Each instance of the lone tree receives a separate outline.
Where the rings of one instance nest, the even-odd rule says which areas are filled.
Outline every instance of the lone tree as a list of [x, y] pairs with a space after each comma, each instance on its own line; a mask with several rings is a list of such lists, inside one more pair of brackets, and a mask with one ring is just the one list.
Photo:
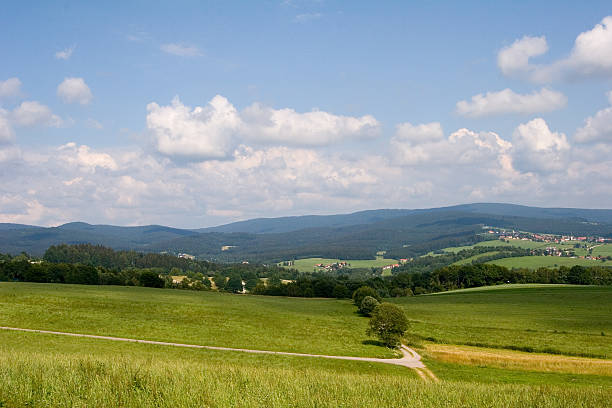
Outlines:
[[369, 323], [369, 327], [366, 332], [369, 336], [377, 336], [383, 344], [389, 347], [398, 347], [401, 343], [401, 338], [407, 330], [409, 326], [408, 320], [404, 311], [399, 307], [393, 304], [387, 303], [380, 303], [371, 314], [371, 319]]

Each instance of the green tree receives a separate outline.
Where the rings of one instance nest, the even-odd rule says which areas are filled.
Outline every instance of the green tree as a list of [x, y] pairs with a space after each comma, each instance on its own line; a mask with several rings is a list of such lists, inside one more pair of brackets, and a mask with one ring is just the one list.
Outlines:
[[229, 292], [238, 293], [242, 292], [243, 288], [241, 277], [237, 275], [232, 275], [227, 282], [227, 283], [224, 289]]
[[370, 316], [373, 311], [380, 303], [374, 298], [370, 296], [366, 296], [362, 301], [359, 307], [359, 312], [364, 315], [366, 316]]
[[376, 290], [368, 286], [362, 286], [353, 292], [352, 298], [355, 305], [360, 306], [362, 301], [366, 296], [370, 296], [374, 298], [380, 302], [381, 299], [379, 295]]
[[384, 344], [389, 347], [398, 347], [401, 343], [401, 338], [407, 330], [409, 326], [408, 319], [403, 309], [396, 305], [388, 303], [380, 303], [371, 314], [371, 318], [369, 323], [369, 327], [366, 332], [368, 336], [376, 336]]
[[158, 288], [163, 288], [165, 283], [163, 279], [156, 273], [152, 271], [148, 270], [143, 270], [139, 277], [139, 281], [141, 286]]

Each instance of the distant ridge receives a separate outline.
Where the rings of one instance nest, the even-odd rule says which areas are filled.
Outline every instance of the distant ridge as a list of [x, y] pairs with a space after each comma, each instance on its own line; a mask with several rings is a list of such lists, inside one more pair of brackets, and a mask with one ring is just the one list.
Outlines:
[[450, 246], [469, 245], [480, 239], [483, 225], [546, 233], [600, 236], [612, 238], [612, 209], [541, 208], [510, 204], [486, 203], [475, 203], [428, 209], [386, 209], [361, 211], [349, 214], [317, 215], [254, 219], [208, 228], [190, 230], [154, 225], [127, 227], [107, 225], [94, 225], [81, 222], [73, 222], [49, 228], [0, 222], [0, 252], [15, 254], [23, 252], [41, 256], [50, 245], [87, 243], [119, 249], [153, 252], [187, 253], [206, 259], [221, 261], [257, 261], [266, 262], [303, 257], [315, 257], [350, 259], [372, 259], [377, 251], [384, 250], [398, 258], [409, 257]]
[[348, 214], [328, 215], [311, 215], [271, 218], [259, 218], [226, 224], [214, 227], [198, 229], [197, 232], [240, 232], [257, 234], [268, 233], [279, 233], [295, 231], [306, 228], [335, 227], [363, 224], [369, 224], [388, 219], [420, 213], [456, 211], [505, 216], [516, 216], [532, 218], [573, 218], [591, 222], [612, 223], [612, 209], [543, 208], [501, 203], [472, 203], [444, 207], [421, 209], [385, 209], [360, 211]]

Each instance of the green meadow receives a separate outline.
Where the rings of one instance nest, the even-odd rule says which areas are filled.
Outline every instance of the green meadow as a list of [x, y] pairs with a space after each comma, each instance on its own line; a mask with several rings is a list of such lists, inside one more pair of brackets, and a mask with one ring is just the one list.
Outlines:
[[571, 355], [595, 356], [610, 359], [612, 355], [612, 287], [596, 286], [541, 285], [509, 285], [489, 288], [444, 292], [434, 295], [397, 298], [391, 301], [403, 307], [411, 320], [411, 333], [438, 343], [478, 345], [496, 348], [504, 348]]
[[567, 257], [545, 256], [525, 256], [521, 257], [516, 257], [504, 258], [487, 262], [490, 264], [494, 264], [510, 268], [523, 268], [536, 269], [540, 267], [547, 267], [551, 268], [563, 266], [567, 266], [570, 267], [575, 265], [586, 266], [612, 266], [612, 261], [604, 261]]
[[[507, 348], [612, 358], [612, 288], [586, 286], [510, 285], [391, 300], [405, 308], [412, 325], [407, 340], [418, 346], [425, 362], [441, 381], [425, 382], [408, 368], [375, 363], [181, 348], [35, 333], [0, 331], [0, 407], [74, 406], [171, 407], [336, 407], [341, 406], [420, 407], [526, 407], [605, 406], [612, 396], [611, 368], [588, 373], [542, 370], [517, 366], [505, 368], [491, 362], [459, 363], [440, 358], [427, 347], [457, 344], [477, 344], [494, 348]], [[364, 334], [368, 319], [357, 315], [349, 300], [284, 298], [141, 288], [17, 283], [0, 283], [0, 325], [197, 344], [325, 354], [392, 357], [393, 353], [377, 345]]]
[[201, 292], [133, 287], [97, 286], [0, 282], [0, 325], [112, 336], [216, 346], [334, 355], [388, 357], [393, 355], [389, 350], [364, 342], [367, 319], [358, 315], [350, 302], [327, 299], [288, 298], [264, 296], [243, 296], [209, 291]]

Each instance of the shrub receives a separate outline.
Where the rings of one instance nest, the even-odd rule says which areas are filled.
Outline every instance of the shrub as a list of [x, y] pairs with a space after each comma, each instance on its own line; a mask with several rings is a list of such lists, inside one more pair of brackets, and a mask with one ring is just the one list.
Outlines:
[[373, 311], [380, 303], [374, 298], [370, 296], [366, 296], [362, 301], [359, 307], [359, 312], [364, 315], [366, 316], [370, 316], [370, 315]]

